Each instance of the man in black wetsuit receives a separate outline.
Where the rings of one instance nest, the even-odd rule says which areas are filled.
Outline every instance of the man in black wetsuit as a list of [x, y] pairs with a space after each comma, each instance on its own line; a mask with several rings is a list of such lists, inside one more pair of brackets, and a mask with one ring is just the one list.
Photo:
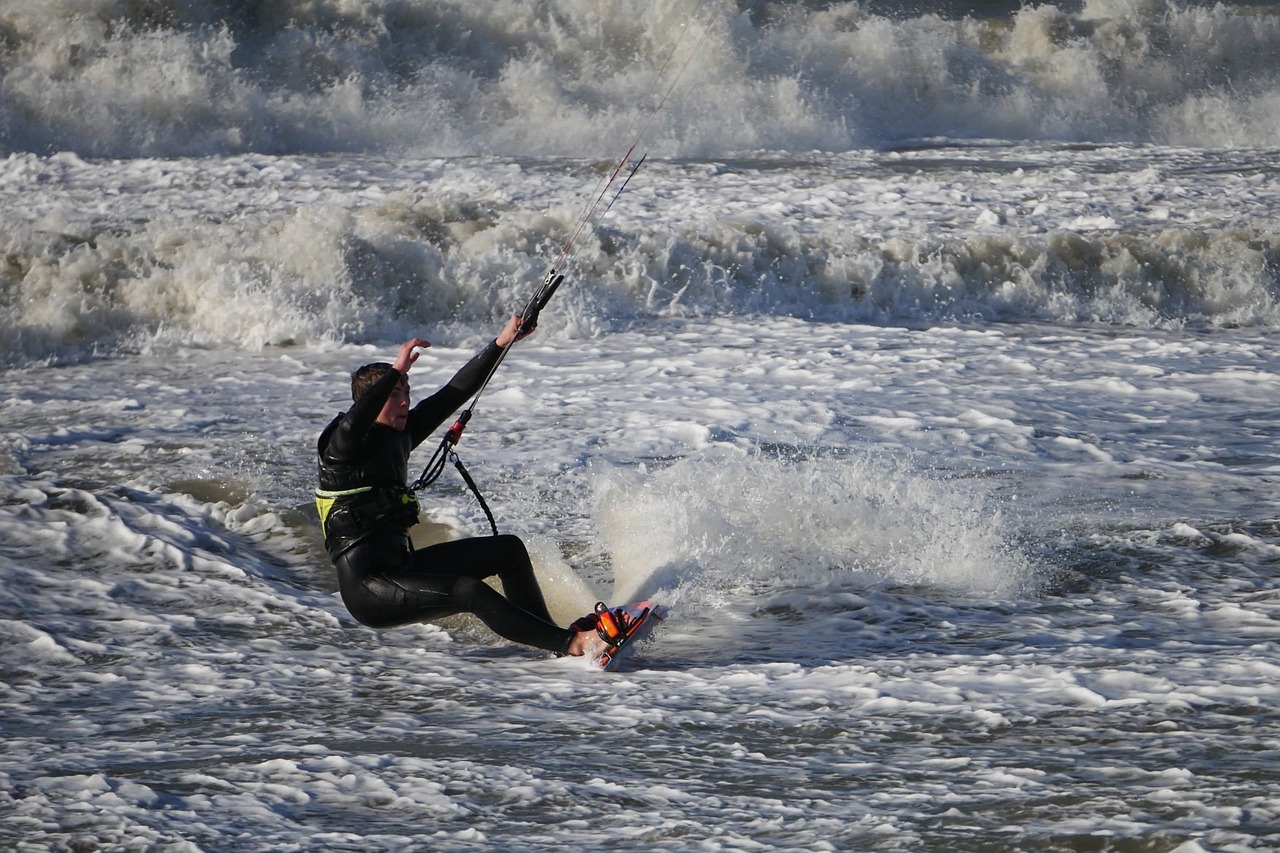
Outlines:
[[[411, 408], [407, 374], [427, 341], [415, 338], [403, 344], [394, 363], [367, 364], [352, 375], [353, 406], [326, 426], [318, 441], [319, 485], [316, 495], [326, 546], [337, 570], [341, 595], [350, 613], [361, 623], [374, 628], [387, 628], [466, 612], [474, 614], [496, 633], [511, 641], [566, 655], [597, 655], [603, 644], [593, 616], [582, 617], [569, 629], [557, 627], [551, 619], [523, 541], [511, 535], [456, 540], [414, 550], [408, 530], [418, 519], [417, 499], [407, 487], [409, 454], [477, 391], [502, 352], [519, 337], [520, 317], [512, 317], [492, 343], [470, 360], [443, 388]], [[505, 597], [483, 581], [495, 575], [500, 579]]]

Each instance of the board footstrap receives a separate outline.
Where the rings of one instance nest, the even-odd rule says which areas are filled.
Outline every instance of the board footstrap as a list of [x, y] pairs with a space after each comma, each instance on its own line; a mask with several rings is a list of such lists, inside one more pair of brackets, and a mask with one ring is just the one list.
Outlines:
[[630, 621], [624, 624], [603, 602], [598, 602], [595, 609], [599, 622], [598, 633], [607, 645], [600, 658], [601, 669], [609, 669], [618, 653], [640, 629], [649, 618], [652, 612], [651, 607], [646, 607], [636, 614], [631, 615]]

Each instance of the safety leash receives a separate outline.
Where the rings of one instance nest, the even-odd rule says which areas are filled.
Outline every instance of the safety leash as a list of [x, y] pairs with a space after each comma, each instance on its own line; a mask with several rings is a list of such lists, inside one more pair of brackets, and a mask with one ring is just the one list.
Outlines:
[[464, 482], [477, 500], [487, 519], [494, 536], [498, 536], [499, 532], [494, 515], [474, 480], [465, 467], [456, 453], [450, 453], [450, 459], [461, 476]]

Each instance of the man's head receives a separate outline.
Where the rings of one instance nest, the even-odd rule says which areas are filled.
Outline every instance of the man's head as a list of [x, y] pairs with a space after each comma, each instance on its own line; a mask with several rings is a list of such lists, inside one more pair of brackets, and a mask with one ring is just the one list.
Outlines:
[[353, 401], [357, 401], [392, 369], [392, 365], [384, 362], [377, 362], [364, 365], [356, 370], [351, 375], [351, 385]]
[[[410, 387], [406, 378], [402, 377], [387, 400], [377, 418], [377, 422], [401, 431], [405, 428], [410, 401]], [[380, 362], [363, 365], [352, 373], [351, 381], [353, 400], [358, 400], [393, 369], [392, 365]]]

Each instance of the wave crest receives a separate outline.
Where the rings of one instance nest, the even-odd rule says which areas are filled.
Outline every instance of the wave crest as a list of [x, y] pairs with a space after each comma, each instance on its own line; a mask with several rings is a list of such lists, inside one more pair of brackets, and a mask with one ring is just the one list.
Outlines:
[[0, 151], [66, 152], [98, 157], [195, 156], [258, 153], [374, 152], [442, 155], [598, 156], [643, 123], [687, 60], [682, 85], [653, 122], [651, 138], [655, 155], [711, 157], [756, 150], [844, 151], [925, 136], [1229, 146], [1273, 144], [1280, 113], [1280, 16], [1265, 7], [1216, 5], [1211, 8], [1161, 0], [1089, 0], [1077, 14], [1049, 4], [1027, 6], [1008, 17], [950, 19], [931, 14], [897, 17], [875, 14], [859, 3], [779, 6], [766, 15], [749, 3], [558, 0], [546, 3], [289, 0], [268, 4], [51, 0], [37, 6], [10, 4], [0, 15]]

